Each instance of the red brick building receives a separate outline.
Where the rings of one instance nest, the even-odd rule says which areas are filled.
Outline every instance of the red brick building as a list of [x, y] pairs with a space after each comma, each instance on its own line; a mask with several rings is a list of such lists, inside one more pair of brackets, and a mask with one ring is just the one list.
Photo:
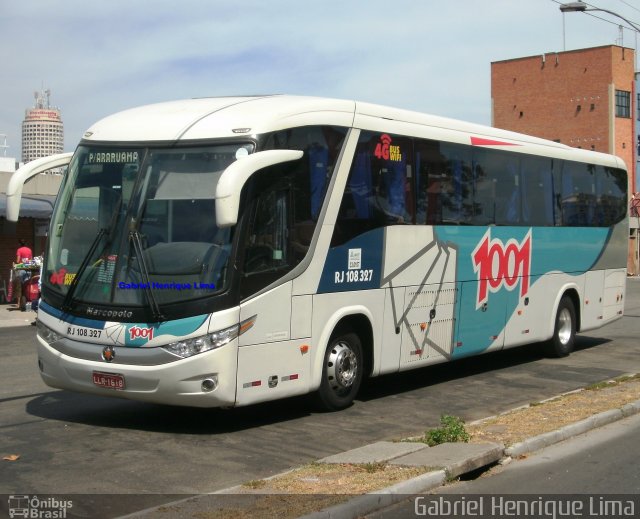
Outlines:
[[[617, 155], [625, 161], [629, 172], [629, 197], [636, 189], [636, 153], [635, 58], [633, 49], [611, 45], [500, 61], [491, 63], [492, 123], [494, 127], [503, 128], [560, 142], [570, 146]], [[636, 243], [630, 243], [629, 267], [632, 272], [637, 273]]]

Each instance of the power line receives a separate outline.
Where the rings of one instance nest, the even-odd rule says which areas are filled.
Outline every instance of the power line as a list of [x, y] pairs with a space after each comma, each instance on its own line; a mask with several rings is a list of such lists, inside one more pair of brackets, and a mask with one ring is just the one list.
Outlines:
[[[626, 27], [637, 32], [637, 28], [632, 26], [634, 25], [636, 26], [640, 25], [639, 23], [629, 19], [627, 17], [621, 17], [622, 20], [632, 25], [630, 27]], [[620, 23], [616, 23], [609, 20], [604, 19], [587, 12], [584, 13], [598, 19], [614, 25], [621, 25]], [[602, 10], [602, 8], [586, 2], [582, 2], [593, 9], [598, 9]], [[625, 3], [624, 0], [619, 0]], [[624, 18], [627, 18], [625, 21]], [[638, 9], [634, 8], [639, 11]]]
[[636, 7], [631, 4], [630, 4], [624, 0], [619, 0], [619, 1], [627, 6], [632, 9], [636, 11], [640, 12], [640, 9]]

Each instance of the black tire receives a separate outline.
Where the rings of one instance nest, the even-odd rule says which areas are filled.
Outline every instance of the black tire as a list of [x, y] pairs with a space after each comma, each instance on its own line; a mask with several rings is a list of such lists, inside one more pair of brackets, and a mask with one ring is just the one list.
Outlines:
[[552, 338], [546, 343], [546, 351], [549, 356], [556, 357], [564, 357], [569, 355], [574, 349], [576, 332], [577, 326], [576, 313], [573, 301], [567, 296], [563, 296], [559, 304], [555, 320], [554, 332]]
[[362, 382], [364, 367], [361, 342], [358, 336], [354, 333], [347, 333], [332, 338], [325, 352], [323, 365], [321, 385], [317, 393], [317, 400], [323, 410], [332, 411], [340, 410], [350, 406], [355, 398]]

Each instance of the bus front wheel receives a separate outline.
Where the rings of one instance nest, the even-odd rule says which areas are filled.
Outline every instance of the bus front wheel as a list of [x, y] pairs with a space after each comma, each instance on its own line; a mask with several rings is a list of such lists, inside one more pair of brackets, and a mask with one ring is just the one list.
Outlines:
[[559, 357], [564, 357], [570, 354], [573, 350], [575, 341], [576, 329], [576, 314], [573, 302], [568, 296], [564, 296], [561, 300], [557, 311], [553, 335], [547, 345], [547, 352], [550, 356]]
[[322, 408], [329, 411], [333, 411], [343, 409], [351, 405], [361, 385], [364, 367], [361, 343], [359, 337], [354, 333], [346, 333], [333, 338], [325, 351], [321, 384], [317, 394], [317, 398]]

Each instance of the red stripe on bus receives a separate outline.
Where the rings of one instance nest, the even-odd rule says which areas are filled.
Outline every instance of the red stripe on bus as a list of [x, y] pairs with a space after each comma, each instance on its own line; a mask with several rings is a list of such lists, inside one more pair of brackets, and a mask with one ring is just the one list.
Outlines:
[[519, 146], [519, 144], [500, 141], [472, 136], [470, 137], [472, 145], [477, 146]]

